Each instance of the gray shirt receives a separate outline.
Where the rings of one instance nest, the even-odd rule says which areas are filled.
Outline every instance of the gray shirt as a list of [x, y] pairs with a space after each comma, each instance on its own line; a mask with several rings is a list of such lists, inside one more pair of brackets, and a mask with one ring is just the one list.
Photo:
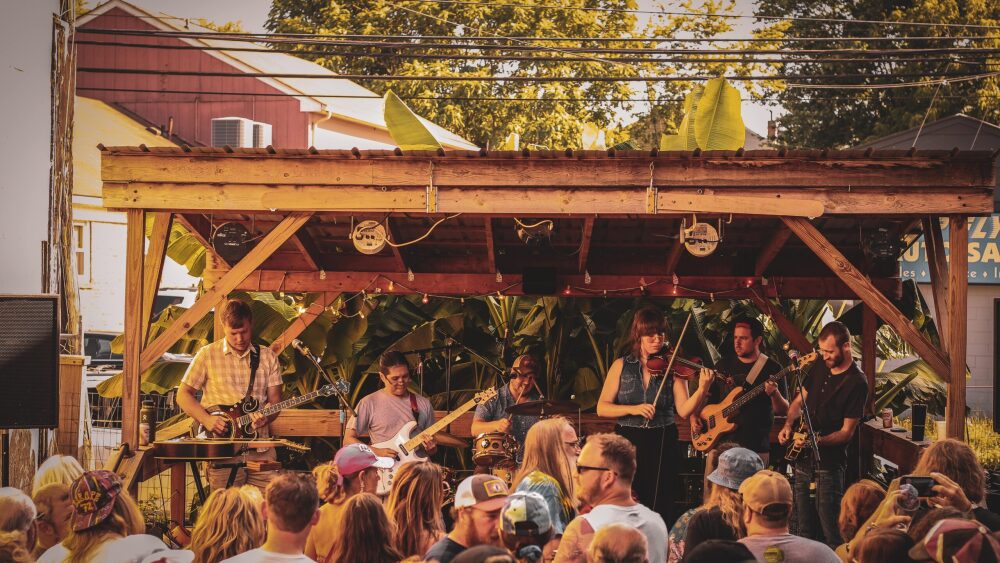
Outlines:
[[[386, 441], [393, 437], [406, 423], [414, 420], [409, 394], [399, 397], [381, 390], [363, 397], [356, 409], [357, 417], [350, 417], [345, 428], [355, 430], [358, 436], [369, 435], [372, 444]], [[418, 409], [417, 423], [414, 434], [425, 429], [435, 422], [435, 416], [433, 408], [428, 398], [418, 395], [414, 395]]]
[[[510, 390], [510, 385], [506, 384], [500, 389], [496, 397], [477, 406], [475, 412], [475, 417], [485, 422], [491, 422], [499, 420], [507, 416], [506, 409], [511, 406], [516, 404], [516, 400]], [[515, 414], [511, 419], [510, 433], [517, 441], [520, 446], [524, 445], [527, 432], [541, 417]], [[540, 399], [536, 391], [528, 391], [528, 400], [534, 401]], [[519, 457], [523, 451], [523, 447], [518, 451]]]
[[822, 543], [806, 538], [789, 534], [780, 535], [757, 535], [749, 536], [739, 540], [750, 550], [758, 561], [782, 561], [786, 563], [840, 563], [841, 560], [830, 547]]

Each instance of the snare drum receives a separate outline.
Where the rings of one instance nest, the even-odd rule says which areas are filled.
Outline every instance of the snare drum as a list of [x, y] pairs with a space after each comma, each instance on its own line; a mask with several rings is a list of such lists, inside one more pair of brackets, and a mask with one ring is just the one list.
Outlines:
[[489, 432], [480, 434], [475, 439], [473, 450], [473, 461], [476, 465], [483, 466], [492, 466], [504, 461], [514, 461], [517, 447], [516, 440], [509, 434], [502, 432]]
[[505, 481], [509, 489], [513, 485], [513, 481], [518, 469], [516, 465], [511, 461], [507, 461], [498, 464], [490, 468], [490, 473], [495, 476]]

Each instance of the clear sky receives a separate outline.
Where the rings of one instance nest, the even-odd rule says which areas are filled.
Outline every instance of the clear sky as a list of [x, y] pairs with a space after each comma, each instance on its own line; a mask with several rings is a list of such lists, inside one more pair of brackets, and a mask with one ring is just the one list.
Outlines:
[[[271, 2], [270, 0], [128, 0], [132, 3], [154, 13], [162, 12], [169, 15], [195, 19], [202, 18], [218, 23], [233, 21], [239, 21], [244, 29], [250, 32], [263, 32]], [[746, 125], [759, 134], [766, 134], [767, 122], [770, 117], [770, 109], [758, 104], [743, 102], [743, 115]], [[749, 37], [754, 19], [741, 18], [732, 20], [735, 29], [728, 37]], [[753, 15], [754, 0], [736, 0], [737, 12], [744, 15]], [[654, 10], [654, 0], [638, 0], [638, 9], [643, 10]], [[672, 0], [664, 2], [667, 10], [676, 9], [680, 10], [679, 2]], [[99, 0], [88, 0], [87, 5], [91, 7], [99, 3]], [[780, 113], [775, 111], [776, 117]]]

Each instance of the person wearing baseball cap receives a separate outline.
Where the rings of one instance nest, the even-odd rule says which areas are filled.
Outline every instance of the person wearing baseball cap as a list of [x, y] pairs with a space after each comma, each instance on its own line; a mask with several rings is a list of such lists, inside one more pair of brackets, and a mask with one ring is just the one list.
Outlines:
[[[501, 388], [496, 397], [477, 406], [474, 415], [471, 430], [473, 435], [491, 432], [504, 432], [512, 435], [519, 444], [524, 444], [529, 429], [539, 420], [539, 416], [525, 415], [508, 415], [506, 409], [513, 405], [541, 399], [541, 395], [536, 378], [541, 376], [541, 366], [536, 358], [527, 353], [517, 357], [511, 365], [509, 383]], [[518, 457], [522, 456], [519, 450]], [[521, 459], [516, 460], [519, 464]]]
[[538, 492], [513, 492], [506, 500], [501, 511], [500, 532], [504, 546], [512, 552], [520, 562], [528, 562], [541, 561], [543, 554], [543, 548], [553, 536], [554, 530], [547, 502]]
[[167, 546], [159, 539], [145, 534], [145, 523], [141, 512], [129, 493], [124, 490], [121, 478], [113, 472], [104, 470], [84, 472], [72, 485], [70, 492], [74, 513], [71, 523], [73, 533], [63, 542], [52, 546], [37, 560], [42, 563], [59, 563], [72, 556], [77, 561], [139, 561], [153, 553], [167, 550]]
[[481, 545], [500, 545], [499, 524], [500, 514], [508, 495], [507, 485], [501, 478], [487, 474], [477, 474], [464, 479], [456, 489], [453, 513], [455, 524], [454, 529], [432, 547], [425, 556], [425, 561], [437, 561], [441, 563], [449, 563], [456, 555], [469, 548]]
[[952, 518], [938, 521], [923, 539], [909, 550], [909, 557], [915, 561], [933, 561], [943, 563], [1000, 563], [1000, 539], [993, 535], [988, 528], [978, 521], [964, 519]]
[[377, 470], [393, 468], [394, 459], [379, 456], [366, 444], [356, 443], [345, 446], [338, 450], [331, 462], [316, 466], [313, 471], [322, 505], [319, 510], [319, 521], [312, 529], [307, 539], [304, 551], [305, 555], [315, 560], [324, 562], [341, 536], [346, 503], [351, 497], [364, 492], [375, 493], [379, 476]]
[[746, 531], [746, 536], [738, 541], [748, 547], [758, 561], [774, 561], [820, 563], [838, 563], [842, 560], [826, 544], [789, 533], [789, 521], [793, 504], [793, 494], [790, 484], [784, 476], [774, 471], [762, 470], [743, 481], [738, 488], [743, 501], [742, 518]]
[[718, 457], [717, 466], [708, 476], [710, 487], [709, 497], [702, 509], [694, 513], [686, 528], [683, 545], [679, 546], [685, 554], [707, 540], [721, 540], [736, 541], [741, 535], [739, 520], [741, 516], [740, 512], [741, 498], [738, 490], [743, 482], [754, 475], [763, 468], [763, 463], [758, 454], [748, 448], [734, 447], [723, 451]]

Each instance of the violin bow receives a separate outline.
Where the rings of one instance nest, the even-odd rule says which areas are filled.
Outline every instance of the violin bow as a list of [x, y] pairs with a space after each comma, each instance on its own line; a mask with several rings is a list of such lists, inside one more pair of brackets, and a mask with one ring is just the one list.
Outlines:
[[[678, 338], [677, 343], [672, 353], [660, 385], [655, 396], [652, 404], [654, 408], [654, 416], [658, 400], [662, 393], [662, 391], [679, 350], [682, 341], [693, 314], [692, 310], [687, 317], [681, 332]], [[650, 420], [652, 419], [647, 419], [642, 428], [649, 428]]]

